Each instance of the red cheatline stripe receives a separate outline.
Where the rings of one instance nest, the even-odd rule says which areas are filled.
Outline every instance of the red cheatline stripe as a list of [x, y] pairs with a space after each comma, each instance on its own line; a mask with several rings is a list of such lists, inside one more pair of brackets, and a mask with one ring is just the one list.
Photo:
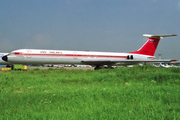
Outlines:
[[66, 57], [64, 56], [69, 57], [86, 57], [95, 58], [93, 57], [100, 58], [127, 58], [127, 56], [118, 56], [104, 55], [87, 55], [73, 54], [40, 54], [36, 53], [38, 54], [30, 53], [26, 53], [24, 54], [17, 52], [14, 54], [18, 56], [19, 55], [23, 56], [21, 55], [28, 56], [34, 56], [39, 57], [37, 56], [42, 57]]

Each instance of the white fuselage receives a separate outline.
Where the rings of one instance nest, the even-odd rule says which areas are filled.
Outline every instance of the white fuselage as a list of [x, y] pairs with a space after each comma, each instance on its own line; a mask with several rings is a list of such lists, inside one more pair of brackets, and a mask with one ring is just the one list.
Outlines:
[[[137, 60], [141, 59], [145, 60], [153, 57], [154, 56], [143, 55], [127, 53], [123, 53], [105, 52], [99, 52], [81, 51], [75, 51], [57, 50], [46, 50], [28, 49], [19, 49], [21, 50], [16, 50], [12, 52], [8, 55], [8, 62], [9, 62], [17, 64], [87, 64], [82, 62], [82, 61], [86, 61], [91, 60], [91, 61], [106, 60], [118, 60], [127, 59], [128, 54], [130, 56], [132, 55], [134, 60], [138, 59]], [[120, 64], [125, 64], [123, 63], [122, 63]]]

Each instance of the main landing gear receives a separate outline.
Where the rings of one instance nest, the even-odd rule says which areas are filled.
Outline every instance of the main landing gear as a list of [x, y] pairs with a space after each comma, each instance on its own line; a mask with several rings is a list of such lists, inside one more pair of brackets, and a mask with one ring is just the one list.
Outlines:
[[104, 68], [108, 69], [112, 69], [114, 68], [110, 65], [102, 65], [104, 66], [100, 65], [96, 65], [96, 68], [95, 66], [94, 70], [98, 70]]
[[102, 66], [100, 65], [96, 65], [94, 69], [94, 70], [98, 70], [102, 68]]

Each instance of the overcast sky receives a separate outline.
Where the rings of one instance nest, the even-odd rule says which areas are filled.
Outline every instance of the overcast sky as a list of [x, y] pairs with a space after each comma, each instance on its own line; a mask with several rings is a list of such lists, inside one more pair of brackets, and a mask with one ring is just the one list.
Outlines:
[[131, 52], [138, 49], [146, 42], [147, 38], [143, 37], [142, 34], [176, 34], [179, 36], [173, 37], [168, 37], [161, 40], [156, 51], [155, 55], [158, 59], [158, 54], [162, 54], [162, 58], [176, 59], [180, 60], [180, 0], [0, 0], [0, 52], [10, 52], [13, 50], [24, 48], [49, 49], [64, 50], [87, 50], [94, 51], [117, 52]]

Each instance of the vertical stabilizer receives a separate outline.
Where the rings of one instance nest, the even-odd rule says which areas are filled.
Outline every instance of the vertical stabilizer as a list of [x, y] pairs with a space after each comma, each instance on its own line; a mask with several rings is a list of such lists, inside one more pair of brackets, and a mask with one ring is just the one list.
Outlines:
[[144, 37], [148, 37], [149, 38], [147, 42], [138, 50], [133, 52], [131, 52], [129, 53], [138, 54], [147, 55], [154, 56], [154, 54], [158, 45], [159, 42], [161, 38], [165, 37], [176, 36], [178, 36], [173, 34], [171, 35], [155, 35], [143, 34]]

